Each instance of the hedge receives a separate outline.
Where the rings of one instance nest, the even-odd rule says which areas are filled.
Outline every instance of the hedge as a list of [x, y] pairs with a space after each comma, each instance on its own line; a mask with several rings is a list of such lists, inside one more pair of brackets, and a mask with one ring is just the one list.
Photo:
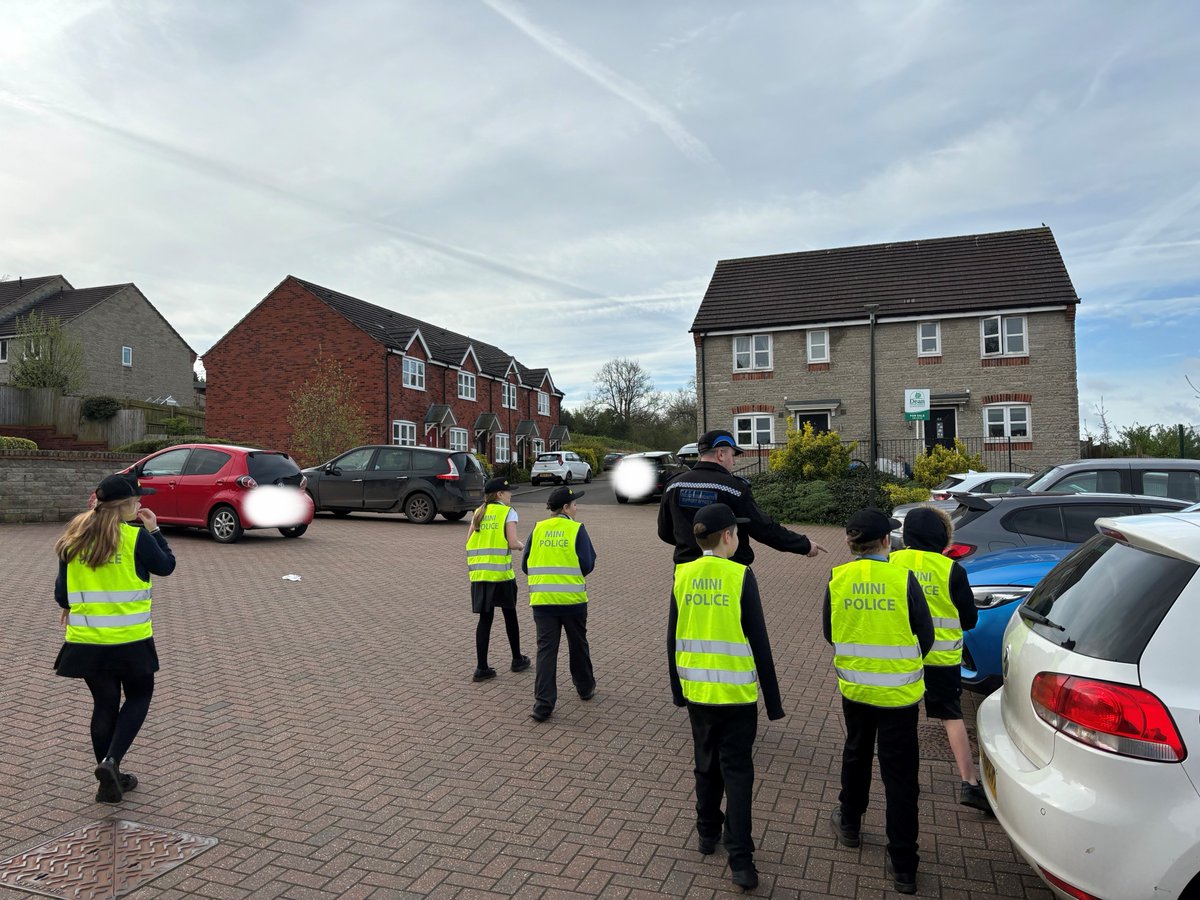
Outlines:
[[144, 454], [158, 451], [177, 444], [200, 443], [233, 445], [238, 442], [201, 435], [181, 435], [177, 436], [167, 436], [141, 439], [119, 447], [115, 452]]
[[38, 446], [35, 442], [29, 439], [18, 437], [0, 435], [0, 450], [37, 450]]
[[888, 494], [887, 486], [901, 484], [900, 480], [882, 473], [877, 474], [873, 486], [870, 469], [857, 469], [838, 479], [801, 481], [781, 472], [766, 472], [753, 476], [751, 481], [757, 503], [767, 514], [783, 523], [844, 525], [852, 513], [870, 505], [889, 513], [895, 505]]

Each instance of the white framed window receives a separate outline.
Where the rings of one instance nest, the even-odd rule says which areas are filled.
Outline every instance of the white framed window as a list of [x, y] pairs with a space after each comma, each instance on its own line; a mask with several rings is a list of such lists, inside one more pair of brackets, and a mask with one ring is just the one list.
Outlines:
[[549, 394], [542, 391], [538, 391], [537, 396], [537, 404], [538, 414], [541, 415], [548, 416], [550, 412]]
[[8, 353], [9, 339], [0, 339], [0, 363], [4, 363], [8, 362]]
[[451, 428], [449, 431], [449, 449], [453, 451], [466, 451], [468, 444], [468, 433], [466, 429], [460, 428]]
[[768, 334], [734, 336], [733, 344], [734, 354], [733, 367], [734, 371], [768, 370], [772, 368], [772, 336]]
[[545, 444], [543, 440], [538, 438], [531, 439], [531, 453], [535, 456], [545, 451]]
[[501, 434], [499, 433], [494, 436], [495, 452], [495, 463], [509, 462], [510, 458], [510, 438], [508, 434]]
[[458, 398], [472, 401], [476, 399], [476, 376], [470, 372], [458, 371]]
[[918, 324], [918, 356], [941, 356], [940, 333], [940, 322], [924, 322]]
[[122, 346], [121, 355], [122, 366], [127, 367], [132, 367], [133, 363], [133, 351], [131, 347], [127, 346]]
[[734, 428], [735, 438], [739, 446], [749, 446], [773, 443], [773, 416], [769, 414], [735, 416]]
[[410, 421], [396, 420], [392, 424], [392, 443], [396, 445], [405, 446], [416, 446], [417, 442], [417, 427], [415, 423]]
[[1028, 355], [1026, 320], [1025, 316], [992, 316], [981, 320], [981, 353], [982, 357], [999, 356], [1023, 356]]
[[984, 415], [985, 435], [988, 440], [1004, 440], [1010, 438], [1024, 440], [1031, 440], [1031, 407], [1027, 404], [997, 404], [984, 407]]
[[403, 385], [406, 387], [421, 390], [425, 390], [425, 362], [421, 360], [409, 357], [404, 357], [403, 362]]
[[517, 409], [517, 388], [515, 384], [505, 382], [502, 385], [502, 408]]
[[820, 363], [829, 362], [830, 358], [829, 349], [828, 331], [823, 329], [807, 331], [807, 362], [812, 363]]

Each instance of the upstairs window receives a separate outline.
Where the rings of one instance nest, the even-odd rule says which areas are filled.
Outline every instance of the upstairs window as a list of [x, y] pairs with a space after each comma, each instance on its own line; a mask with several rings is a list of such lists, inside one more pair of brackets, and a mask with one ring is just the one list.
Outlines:
[[133, 363], [133, 351], [131, 347], [127, 346], [122, 346], [121, 356], [122, 366], [127, 367], [132, 367]]
[[812, 363], [825, 363], [830, 361], [828, 331], [822, 329], [807, 331], [807, 362]]
[[993, 316], [981, 320], [981, 348], [983, 357], [996, 356], [1023, 356], [1028, 355], [1026, 320], [1025, 316]]
[[458, 374], [458, 398], [463, 399], [475, 401], [476, 397], [476, 377], [474, 374], [461, 371]]
[[403, 362], [403, 385], [406, 387], [421, 390], [425, 390], [425, 362], [421, 360], [408, 357], [404, 357]]
[[502, 408], [517, 409], [517, 386], [506, 382], [502, 384]]
[[940, 333], [940, 322], [926, 322], [918, 324], [918, 356], [941, 356]]
[[734, 372], [772, 369], [772, 337], [768, 334], [735, 336], [733, 341], [734, 355]]
[[542, 391], [538, 391], [537, 398], [537, 407], [539, 415], [548, 416], [550, 413], [549, 394]]

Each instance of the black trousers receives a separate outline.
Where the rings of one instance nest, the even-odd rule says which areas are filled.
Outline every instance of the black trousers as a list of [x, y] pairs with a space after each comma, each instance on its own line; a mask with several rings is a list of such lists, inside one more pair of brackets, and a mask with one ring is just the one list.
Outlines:
[[842, 761], [840, 802], [844, 824], [853, 827], [859, 825], [868, 805], [875, 747], [877, 741], [880, 771], [885, 791], [887, 848], [897, 873], [915, 873], [919, 862], [918, 847], [919, 746], [917, 729], [919, 714], [919, 705], [896, 708], [877, 707], [842, 698], [842, 702], [847, 731]]
[[[722, 824], [731, 870], [743, 870], [752, 866], [755, 847], [751, 836], [752, 826], [751, 810], [754, 776], [752, 751], [757, 729], [758, 704], [706, 705], [688, 703], [688, 710], [693, 733], [695, 756], [697, 831], [703, 837], [719, 840], [722, 835]], [[726, 799], [725, 814], [721, 810], [722, 796]]]
[[576, 690], [582, 695], [590, 693], [596, 687], [586, 630], [587, 616], [586, 607], [582, 612], [562, 615], [537, 611], [534, 617], [537, 634], [537, 654], [535, 678], [535, 697], [533, 711], [539, 715], [549, 715], [554, 709], [557, 699], [556, 669], [562, 631], [566, 631], [569, 659], [569, 669]]
[[[124, 757], [144, 722], [148, 712], [154, 688], [154, 677], [152, 673], [134, 677], [125, 677], [104, 673], [84, 678], [95, 700], [89, 729], [97, 763], [110, 756], [119, 764]], [[122, 688], [125, 693], [125, 704], [121, 704]]]

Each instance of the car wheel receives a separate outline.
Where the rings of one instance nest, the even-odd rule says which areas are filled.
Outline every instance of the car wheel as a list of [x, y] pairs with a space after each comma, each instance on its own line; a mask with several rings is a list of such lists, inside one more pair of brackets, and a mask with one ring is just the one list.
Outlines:
[[413, 493], [405, 502], [404, 511], [407, 518], [417, 524], [428, 524], [434, 519], [437, 513], [436, 505], [429, 495], [422, 493]]
[[623, 504], [627, 503], [629, 498], [623, 495], [615, 494], [615, 498], [619, 504]]
[[342, 518], [349, 516], [352, 510], [346, 509], [334, 509], [330, 511], [337, 517]]
[[568, 470], [563, 479], [563, 484], [568, 485], [572, 484], [573, 478], [573, 473]]
[[466, 511], [455, 511], [451, 512], [442, 512], [441, 514], [447, 521], [458, 521], [464, 518], [466, 514]]
[[230, 505], [219, 505], [211, 512], [208, 521], [208, 526], [210, 533], [214, 540], [220, 543], [234, 543], [242, 536], [244, 530], [237, 513]]
[[589, 467], [585, 475], [584, 483], [591, 483], [592, 479], [592, 473]]
[[302, 535], [307, 531], [308, 525], [306, 524], [289, 527], [281, 527], [277, 530], [286, 538], [296, 538]]

